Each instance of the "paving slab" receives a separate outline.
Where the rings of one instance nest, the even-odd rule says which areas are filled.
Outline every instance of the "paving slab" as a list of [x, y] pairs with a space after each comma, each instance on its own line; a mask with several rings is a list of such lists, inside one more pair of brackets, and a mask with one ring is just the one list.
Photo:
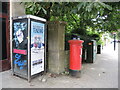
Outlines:
[[[12, 76], [11, 71], [12, 70], [5, 71], [0, 73], [1, 76], [2, 74], [2, 78], [0, 78], [1, 81], [2, 79], [2, 88], [118, 88], [118, 46], [115, 52], [113, 49], [113, 44], [108, 44], [108, 45], [103, 47], [102, 54], [97, 54], [96, 61], [93, 63], [92, 64], [86, 63], [82, 65], [82, 71], [81, 78], [77, 78], [66, 75], [59, 75], [55, 77], [50, 77], [48, 72], [47, 75], [42, 78], [43, 77], [39, 76], [33, 79], [32, 80], [30, 83], [26, 80], [16, 76]], [[92, 90], [96, 90], [98, 89], [94, 89]]]

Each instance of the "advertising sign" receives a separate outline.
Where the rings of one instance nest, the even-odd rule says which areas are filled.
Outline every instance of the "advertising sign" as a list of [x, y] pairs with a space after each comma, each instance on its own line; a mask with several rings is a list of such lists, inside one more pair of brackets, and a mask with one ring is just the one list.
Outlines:
[[11, 52], [11, 63], [12, 75], [16, 75], [22, 77], [26, 79], [30, 82], [32, 77], [37, 76], [37, 74], [41, 74], [41, 72], [44, 72], [46, 68], [45, 69], [46, 59], [46, 45], [45, 47], [46, 39], [45, 41], [46, 35], [45, 27], [46, 25], [46, 20], [44, 18], [36, 17], [38, 16], [28, 15], [23, 15], [25, 16], [14, 17], [13, 19], [11, 32], [10, 37], [12, 40], [11, 44], [10, 42]]
[[25, 20], [17, 20], [13, 21], [13, 55], [12, 53], [13, 57], [12, 55], [13, 58], [14, 72], [24, 75], [27, 75], [27, 60], [28, 62], [27, 55], [27, 40], [28, 42], [27, 37], [28, 36], [27, 29], [27, 19], [23, 19]]
[[33, 75], [42, 72], [40, 71], [44, 71], [44, 32], [45, 24], [41, 23], [42, 22], [31, 21], [31, 75]]

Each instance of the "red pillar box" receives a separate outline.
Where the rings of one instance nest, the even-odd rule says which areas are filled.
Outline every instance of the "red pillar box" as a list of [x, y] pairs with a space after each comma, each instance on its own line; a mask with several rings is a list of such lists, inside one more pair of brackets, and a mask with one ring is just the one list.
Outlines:
[[81, 67], [82, 63], [81, 65], [82, 61], [82, 46], [83, 48], [82, 43], [85, 41], [79, 40], [70, 40], [68, 41], [70, 44], [70, 57], [69, 66], [69, 70], [71, 75], [76, 77], [80, 77]]

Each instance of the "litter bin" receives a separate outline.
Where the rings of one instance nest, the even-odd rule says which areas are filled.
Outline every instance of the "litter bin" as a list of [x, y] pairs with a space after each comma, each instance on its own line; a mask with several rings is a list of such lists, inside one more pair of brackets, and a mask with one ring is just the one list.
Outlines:
[[80, 77], [81, 68], [82, 64], [82, 46], [83, 48], [82, 43], [85, 41], [79, 40], [71, 40], [67, 41], [70, 43], [70, 58], [69, 65], [69, 69], [71, 76]]
[[97, 54], [101, 54], [101, 45], [97, 45]]
[[87, 57], [86, 62], [89, 63], [93, 63], [95, 61], [96, 57], [96, 41], [95, 40], [91, 40], [87, 42]]

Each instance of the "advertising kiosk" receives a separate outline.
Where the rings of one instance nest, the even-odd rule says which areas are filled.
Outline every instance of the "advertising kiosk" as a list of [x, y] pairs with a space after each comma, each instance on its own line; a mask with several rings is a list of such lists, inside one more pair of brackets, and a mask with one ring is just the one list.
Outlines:
[[11, 54], [11, 61], [12, 71], [13, 75], [16, 75], [22, 77], [26, 79], [30, 82], [31, 78], [43, 72], [45, 72], [46, 54], [46, 20], [42, 18], [31, 15], [27, 15], [25, 16], [20, 16], [16, 18], [13, 18], [12, 25], [12, 40], [11, 45], [12, 49]]

